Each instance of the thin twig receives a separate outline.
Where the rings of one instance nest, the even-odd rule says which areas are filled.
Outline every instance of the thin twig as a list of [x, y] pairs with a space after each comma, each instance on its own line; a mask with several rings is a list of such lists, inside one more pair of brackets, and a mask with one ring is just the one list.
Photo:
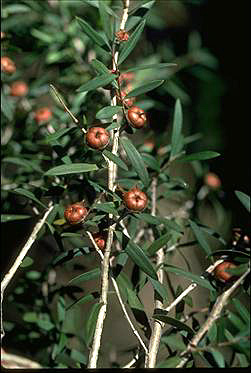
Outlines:
[[42, 368], [42, 366], [38, 363], [24, 357], [8, 353], [2, 349], [1, 350], [1, 363], [2, 367], [11, 369], [20, 368], [25, 369], [23, 368], [33, 369], [38, 368]]
[[3, 338], [4, 334], [4, 332], [2, 322], [2, 304], [4, 292], [6, 288], [24, 259], [27, 253], [36, 239], [38, 233], [43, 226], [48, 216], [53, 208], [52, 204], [51, 203], [49, 207], [46, 211], [42, 219], [38, 221], [33, 230], [29, 238], [24, 246], [21, 250], [14, 263], [8, 272], [4, 277], [1, 283], [1, 338]]
[[[146, 357], [145, 366], [147, 368], [154, 368], [156, 364], [156, 361], [160, 343], [162, 329], [165, 324], [155, 319], [149, 345], [149, 353]], [[164, 275], [164, 271], [160, 264], [164, 262], [164, 258], [165, 256], [163, 247], [158, 250], [156, 255], [157, 257], [156, 266], [160, 266], [157, 272], [159, 283], [163, 284]], [[151, 213], [154, 217], [156, 215], [157, 185], [157, 178], [153, 178], [152, 185], [152, 206]], [[155, 308], [163, 309], [163, 303], [159, 300], [155, 300]]]
[[[107, 307], [107, 303], [109, 284], [109, 263], [111, 248], [113, 241], [113, 235], [116, 224], [112, 224], [108, 230], [108, 234], [104, 256], [102, 263], [101, 280], [101, 291], [100, 302], [102, 305], [99, 312], [98, 316], [91, 349], [88, 363], [87, 368], [96, 368], [97, 364], [103, 329], [104, 322], [106, 315]], [[115, 182], [116, 180], [117, 167], [115, 163], [107, 159], [108, 167], [108, 186], [109, 190], [113, 192], [116, 186]], [[115, 130], [111, 130], [111, 137], [113, 142], [112, 151], [113, 155], [117, 155], [118, 150], [119, 138], [119, 129]], [[120, 29], [124, 29], [127, 20], [128, 14], [129, 0], [124, 0], [124, 6], [123, 13], [120, 25]], [[117, 50], [113, 56], [113, 69], [116, 70], [118, 58], [118, 52]], [[111, 106], [116, 106], [117, 101], [115, 92], [113, 92], [113, 96], [111, 102]], [[118, 117], [114, 114], [113, 121], [117, 121]], [[109, 218], [112, 219], [113, 215], [109, 213]]]
[[190, 342], [188, 346], [179, 356], [183, 358], [177, 366], [177, 368], [181, 368], [186, 364], [190, 357], [184, 355], [189, 355], [197, 346], [200, 341], [203, 337], [209, 330], [215, 322], [220, 316], [222, 310], [227, 303], [228, 299], [241, 283], [250, 272], [250, 267], [231, 287], [218, 297], [205, 323], [201, 326], [199, 330]]

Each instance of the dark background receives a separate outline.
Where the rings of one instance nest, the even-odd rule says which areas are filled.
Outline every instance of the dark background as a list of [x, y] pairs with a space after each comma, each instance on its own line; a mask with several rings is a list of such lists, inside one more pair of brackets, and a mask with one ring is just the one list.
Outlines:
[[[235, 1], [217, 0], [208, 0], [204, 4], [197, 8], [197, 15], [195, 8], [193, 15], [203, 38], [203, 40], [210, 50], [219, 60], [219, 71], [226, 85], [226, 90], [221, 101], [221, 122], [224, 129], [225, 143], [223, 156], [216, 159], [214, 164], [215, 172], [221, 176], [223, 183], [223, 187], [226, 192], [226, 203], [230, 203], [234, 212], [233, 217], [233, 223], [237, 224], [244, 223], [247, 228], [250, 222], [247, 211], [240, 205], [237, 199], [234, 195], [234, 190], [240, 190], [248, 194], [250, 193], [250, 82], [250, 26], [251, 2], [247, 0]], [[246, 216], [246, 222], [242, 217]]]

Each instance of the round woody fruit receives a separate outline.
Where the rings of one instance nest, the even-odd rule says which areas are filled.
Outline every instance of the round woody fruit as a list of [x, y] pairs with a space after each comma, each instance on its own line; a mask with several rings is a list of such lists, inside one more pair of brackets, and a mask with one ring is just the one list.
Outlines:
[[144, 210], [147, 205], [148, 201], [146, 194], [137, 187], [131, 188], [128, 192], [124, 193], [123, 198], [124, 203], [129, 210], [132, 211], [139, 212]]
[[16, 96], [19, 97], [24, 96], [26, 95], [28, 91], [28, 87], [26, 83], [22, 81], [15, 81], [11, 86], [11, 90], [10, 92], [12, 96]]
[[119, 31], [115, 33], [116, 39], [120, 42], [128, 41], [129, 37], [129, 35], [127, 31], [123, 30], [119, 30]]
[[100, 250], [104, 250], [106, 245], [107, 235], [106, 233], [100, 232], [96, 232], [98, 233], [94, 233], [93, 236], [94, 240], [96, 244]]
[[221, 263], [214, 269], [214, 276], [219, 280], [222, 282], [228, 282], [234, 278], [235, 276], [232, 274], [228, 272], [226, 272], [226, 270], [231, 269], [233, 269], [237, 267], [235, 264], [229, 261], [225, 261]]
[[89, 129], [86, 134], [86, 141], [90, 148], [97, 149], [101, 150], [105, 148], [108, 144], [110, 139], [109, 132], [105, 129], [101, 127], [93, 127]]
[[217, 189], [221, 187], [221, 182], [220, 178], [216, 174], [212, 172], [208, 172], [205, 176], [204, 179], [204, 183], [209, 187], [212, 189]]
[[143, 128], [146, 122], [146, 115], [144, 110], [139, 107], [135, 106], [134, 106], [130, 108], [127, 113], [127, 118], [132, 127], [139, 129]]
[[67, 222], [72, 225], [75, 224], [77, 224], [83, 221], [87, 215], [87, 210], [83, 203], [76, 203], [71, 205], [70, 205], [66, 208], [64, 212], [64, 216]]
[[9, 58], [5, 56], [3, 57], [1, 57], [1, 71], [5, 72], [6, 73], [11, 74], [15, 73], [16, 69], [16, 66], [14, 62]]
[[51, 110], [47, 107], [45, 107], [38, 109], [35, 113], [35, 119], [37, 123], [46, 122], [50, 120], [52, 116], [52, 114]]

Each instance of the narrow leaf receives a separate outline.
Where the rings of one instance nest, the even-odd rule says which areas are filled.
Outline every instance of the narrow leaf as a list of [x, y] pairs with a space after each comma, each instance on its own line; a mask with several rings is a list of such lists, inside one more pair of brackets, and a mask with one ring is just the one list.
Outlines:
[[100, 269], [101, 268], [97, 268], [93, 270], [92, 270], [77, 276], [73, 278], [73, 279], [68, 282], [68, 286], [69, 285], [73, 283], [75, 283], [74, 284], [95, 279], [99, 277], [101, 272]]
[[134, 89], [127, 94], [125, 98], [134, 97], [141, 95], [145, 93], [153, 90], [158, 87], [164, 83], [164, 80], [154, 80], [156, 81], [152, 81]]
[[112, 21], [110, 16], [107, 10], [107, 7], [109, 10], [109, 8], [105, 3], [103, 0], [99, 0], [99, 12], [103, 28], [108, 39], [109, 40], [113, 40], [112, 30], [111, 27]]
[[37, 203], [41, 206], [45, 208], [47, 208], [47, 206], [42, 203], [37, 199], [33, 193], [25, 189], [21, 188], [18, 188], [13, 191], [13, 192], [17, 194], [19, 194], [28, 198], [29, 199], [30, 199]]
[[98, 168], [95, 164], [75, 163], [76, 164], [67, 165], [63, 165], [55, 167], [47, 171], [44, 175], [47, 176], [54, 176], [70, 174], [77, 173], [87, 172], [94, 171], [98, 170]]
[[160, 166], [158, 160], [154, 157], [149, 154], [142, 154], [142, 157], [147, 166], [152, 169], [158, 172], [160, 172]]
[[121, 138], [121, 142], [124, 149], [130, 161], [130, 162], [137, 173], [139, 177], [145, 186], [148, 186], [149, 182], [150, 182], [148, 173], [143, 160], [140, 154], [129, 139], [127, 138]]
[[168, 312], [163, 310], [157, 311], [159, 310], [155, 310], [154, 315], [153, 313], [153, 318], [161, 321], [165, 323], [173, 326], [180, 330], [184, 330], [187, 331], [190, 336], [192, 336], [194, 335], [194, 331], [189, 326], [184, 323], [179, 321], [179, 320], [167, 316]]
[[120, 65], [128, 56], [132, 51], [136, 45], [143, 31], [146, 21], [147, 20], [143, 20], [137, 27], [134, 32], [130, 35], [129, 39], [123, 46], [121, 50], [121, 52], [119, 56], [118, 65]]
[[149, 246], [147, 250], [149, 255], [151, 256], [155, 254], [159, 249], [165, 246], [170, 238], [170, 233], [167, 233], [165, 234], [156, 240]]
[[155, 280], [151, 278], [149, 278], [150, 282], [151, 282], [153, 287], [155, 290], [160, 296], [164, 302], [168, 299], [168, 295], [166, 287], [157, 280]]
[[110, 74], [110, 70], [100, 61], [96, 59], [92, 59], [94, 60], [91, 60], [91, 64], [96, 71], [97, 73], [102, 74]]
[[122, 72], [122, 74], [126, 73], [133, 72], [141, 70], [150, 69], [154, 69], [158, 70], [162, 68], [176, 67], [178, 65], [174, 63], [157, 63], [159, 64], [142, 65], [140, 65], [136, 67], [128, 69]]
[[49, 143], [53, 142], [61, 137], [67, 133], [71, 130], [73, 129], [71, 128], [63, 128], [59, 130], [54, 133], [49, 135], [45, 138], [45, 142], [48, 143]]
[[174, 273], [179, 276], [180, 275], [181, 275], [191, 280], [195, 283], [210, 290], [214, 290], [213, 286], [211, 285], [209, 281], [205, 279], [201, 276], [199, 276], [183, 270], [177, 267], [165, 264], [164, 267], [167, 272], [171, 272]]
[[1, 161], [11, 163], [24, 167], [28, 170], [30, 171], [34, 170], [39, 172], [43, 172], [42, 171], [39, 166], [32, 161], [27, 160], [22, 158], [14, 157], [6, 157]]
[[32, 218], [32, 216], [27, 215], [23, 215], [7, 214], [1, 214], [1, 223], [12, 221], [28, 219]]
[[220, 154], [216, 152], [212, 151], [202, 151], [204, 152], [200, 152], [188, 155], [185, 155], [181, 157], [176, 160], [178, 162], [185, 162], [199, 160], [205, 160], [213, 158], [220, 156]]
[[89, 36], [89, 37], [94, 43], [100, 45], [98, 46], [103, 46], [106, 42], [102, 35], [96, 31], [84, 20], [78, 17], [76, 17], [76, 19], [81, 27], [81, 28], [85, 34]]
[[110, 152], [106, 150], [105, 150], [101, 153], [104, 155], [109, 159], [112, 161], [118, 166], [126, 171], [128, 171], [128, 168], [126, 164], [117, 156]]
[[82, 92], [94, 90], [100, 87], [106, 86], [106, 85], [110, 83], [117, 78], [117, 75], [108, 73], [110, 74], [103, 74], [96, 77], [90, 80], [86, 83], [81, 86], [77, 89], [77, 92]]
[[131, 308], [140, 310], [144, 310], [144, 307], [135, 293], [132, 289], [126, 287], [127, 295], [128, 302]]
[[172, 134], [171, 141], [171, 158], [177, 154], [180, 151], [179, 146], [179, 142], [181, 134], [182, 126], [182, 109], [181, 104], [179, 99], [176, 100], [176, 101], [174, 113], [174, 117]]
[[249, 196], [246, 194], [240, 191], [235, 191], [235, 193], [238, 198], [247, 210], [250, 212], [250, 196]]
[[92, 209], [95, 209], [103, 211], [107, 213], [110, 213], [114, 215], [118, 215], [117, 210], [116, 211], [114, 203], [110, 202], [105, 202], [107, 203], [98, 203], [92, 206]]
[[207, 255], [209, 255], [211, 252], [211, 250], [204, 236], [204, 234], [202, 230], [200, 228], [196, 223], [189, 219], [189, 223], [192, 230], [198, 242], [202, 248], [203, 248]]
[[97, 292], [93, 292], [93, 293], [86, 295], [78, 299], [69, 305], [66, 309], [66, 311], [67, 311], [73, 307], [74, 305], [87, 303], [98, 298], [99, 297], [99, 293]]
[[90, 314], [88, 319], [86, 323], [86, 342], [88, 346], [90, 344], [93, 337], [96, 326], [96, 324], [99, 312], [102, 306], [102, 303], [97, 303], [92, 306]]
[[97, 112], [96, 117], [98, 119], [108, 119], [114, 117], [112, 116], [118, 113], [122, 110], [122, 107], [120, 106], [107, 106], [105, 107], [104, 107], [100, 110]]

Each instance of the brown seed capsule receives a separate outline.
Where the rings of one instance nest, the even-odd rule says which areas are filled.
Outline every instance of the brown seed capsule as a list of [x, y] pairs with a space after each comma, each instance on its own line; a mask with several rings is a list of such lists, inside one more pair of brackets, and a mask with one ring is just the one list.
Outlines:
[[204, 183], [209, 187], [212, 189], [217, 189], [221, 187], [221, 181], [219, 177], [214, 173], [213, 172], [209, 172], [205, 175], [204, 179]]
[[137, 212], [143, 211], [147, 205], [148, 201], [148, 199], [145, 193], [141, 191], [138, 187], [131, 188], [128, 192], [124, 193], [123, 198], [124, 203], [129, 210]]
[[117, 93], [117, 98], [121, 103], [121, 99], [122, 97], [122, 100], [125, 106], [130, 107], [133, 105], [136, 99], [135, 97], [126, 98], [125, 100], [125, 96], [129, 93], [125, 91], [121, 91], [121, 96], [120, 98], [120, 95], [118, 94]]
[[101, 127], [93, 127], [89, 129], [86, 134], [86, 141], [89, 146], [94, 149], [98, 149], [101, 150], [105, 148], [108, 145], [110, 137], [109, 132], [105, 129]]
[[35, 113], [35, 119], [37, 123], [45, 122], [49, 121], [52, 117], [52, 113], [50, 109], [47, 107], [46, 107], [38, 109]]
[[228, 282], [235, 277], [235, 276], [228, 272], [225, 271], [228, 269], [232, 269], [237, 267], [235, 264], [229, 261], [225, 261], [221, 263], [214, 269], [214, 274], [216, 278], [222, 282]]
[[12, 96], [16, 96], [19, 97], [24, 96], [26, 95], [28, 91], [28, 87], [26, 83], [22, 81], [15, 81], [11, 86], [11, 90], [10, 92]]
[[115, 35], [118, 41], [121, 42], [128, 41], [129, 37], [129, 36], [128, 32], [124, 30], [121, 30], [117, 32], [116, 31]]
[[134, 106], [130, 108], [127, 113], [127, 118], [132, 127], [139, 129], [143, 128], [146, 122], [146, 115], [143, 109], [140, 108], [136, 106]]
[[64, 212], [64, 216], [66, 220], [69, 224], [77, 224], [83, 221], [87, 215], [87, 210], [83, 203], [76, 203], [67, 207]]
[[1, 57], [1, 71], [5, 72], [6, 73], [11, 74], [15, 73], [16, 69], [16, 66], [14, 62], [9, 58], [5, 56], [3, 57]]
[[107, 233], [101, 232], [96, 232], [98, 233], [94, 233], [93, 236], [95, 242], [99, 248], [100, 250], [104, 250], [106, 245], [107, 237]]

